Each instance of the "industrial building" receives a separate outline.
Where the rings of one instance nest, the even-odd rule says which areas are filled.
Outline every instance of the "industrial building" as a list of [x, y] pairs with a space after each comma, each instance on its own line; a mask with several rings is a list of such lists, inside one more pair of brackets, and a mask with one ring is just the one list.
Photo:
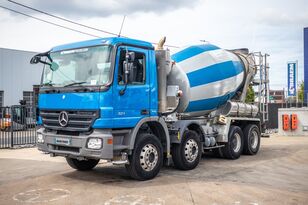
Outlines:
[[37, 90], [37, 85], [39, 85], [42, 71], [42, 65], [32, 65], [29, 63], [31, 58], [37, 53], [34, 52], [26, 51], [3, 48], [0, 48], [0, 107], [14, 105], [18, 105], [20, 100], [26, 100], [27, 105], [34, 105], [36, 100], [34, 96], [34, 90], [38, 91]]
[[270, 90], [269, 94], [270, 96], [270, 103], [285, 103], [285, 91], [283, 90]]

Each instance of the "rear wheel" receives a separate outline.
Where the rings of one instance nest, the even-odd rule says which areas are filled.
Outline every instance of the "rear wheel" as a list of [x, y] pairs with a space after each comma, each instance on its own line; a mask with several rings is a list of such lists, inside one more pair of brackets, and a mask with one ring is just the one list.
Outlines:
[[228, 159], [238, 159], [242, 153], [243, 149], [244, 140], [243, 133], [240, 127], [236, 126], [230, 126], [228, 137], [228, 143], [222, 148], [223, 156]]
[[139, 180], [148, 180], [154, 178], [159, 172], [163, 164], [163, 149], [161, 143], [156, 136], [152, 134], [145, 133], [137, 136], [135, 147], [133, 151], [133, 154], [129, 156], [129, 163], [126, 168], [132, 178]]
[[246, 126], [244, 130], [244, 146], [243, 153], [249, 155], [255, 155], [259, 151], [260, 143], [260, 131], [257, 125], [253, 124], [250, 124]]
[[84, 160], [80, 160], [72, 158], [66, 157], [66, 160], [67, 162], [71, 167], [80, 171], [85, 171], [93, 169], [97, 164], [98, 164], [99, 160], [93, 159]]
[[190, 130], [186, 130], [183, 135], [182, 143], [178, 144], [174, 144], [172, 148], [172, 157], [175, 167], [182, 170], [190, 170], [195, 168], [199, 163], [202, 153], [202, 149], [201, 145], [200, 138], [196, 132]]

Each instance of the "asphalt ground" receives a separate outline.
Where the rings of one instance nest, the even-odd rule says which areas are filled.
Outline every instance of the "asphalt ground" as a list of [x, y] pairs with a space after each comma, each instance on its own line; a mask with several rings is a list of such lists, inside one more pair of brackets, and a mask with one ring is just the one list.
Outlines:
[[216, 205], [223, 204], [250, 205], [273, 204], [308, 204], [308, 137], [282, 137], [274, 135], [269, 138], [262, 138], [261, 148], [258, 154], [254, 156], [243, 155], [237, 160], [229, 160], [216, 158], [209, 156], [203, 156], [199, 165], [196, 169], [189, 171], [180, 171], [172, 167], [164, 167], [155, 179], [148, 181], [136, 181], [131, 179], [123, 166], [115, 166], [102, 161], [93, 171], [81, 172], [75, 171], [68, 166], [63, 158], [58, 157], [52, 158], [40, 152], [35, 148], [13, 149], [0, 149], [0, 204], [98, 204], [128, 204], [143, 205], [150, 204], [154, 205], [165, 204], [205, 204]]

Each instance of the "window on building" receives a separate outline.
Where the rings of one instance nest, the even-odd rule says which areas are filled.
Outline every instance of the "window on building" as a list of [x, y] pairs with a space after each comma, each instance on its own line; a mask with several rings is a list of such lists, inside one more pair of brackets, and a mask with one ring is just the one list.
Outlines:
[[25, 102], [27, 117], [35, 116], [34, 109], [35, 111], [34, 106], [35, 105], [34, 98], [34, 92], [32, 91], [23, 91], [23, 99]]
[[[132, 70], [131, 68], [130, 73], [128, 79], [128, 84], [134, 85], [138, 85], [145, 84], [145, 75], [146, 61], [145, 54], [141, 52], [134, 52], [135, 54], [135, 61], [134, 59]], [[124, 83], [123, 65], [125, 60], [125, 58], [126, 50], [121, 50], [120, 53], [120, 58], [118, 72], [118, 83], [123, 85]]]
[[33, 106], [36, 107], [38, 106], [38, 101], [39, 89], [40, 85], [33, 85]]
[[0, 91], [0, 107], [3, 107], [4, 103], [4, 91]]
[[33, 91], [23, 91], [23, 99], [26, 103], [27, 106], [32, 106], [34, 104]]

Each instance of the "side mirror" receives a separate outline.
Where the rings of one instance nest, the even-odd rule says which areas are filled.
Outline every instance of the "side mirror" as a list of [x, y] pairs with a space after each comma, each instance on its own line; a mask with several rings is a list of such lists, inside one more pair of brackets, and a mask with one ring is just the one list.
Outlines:
[[133, 63], [135, 59], [135, 53], [133, 52], [127, 52], [125, 58], [125, 62], [123, 64], [124, 81], [125, 85], [129, 84], [128, 83], [128, 80], [131, 69], [132, 69]]
[[[42, 63], [49, 66], [52, 71], [54, 71], [58, 70], [59, 66], [57, 63], [53, 62], [51, 58], [50, 57], [48, 52], [44, 53], [38, 54], [32, 57], [30, 61], [30, 64], [35, 64]], [[46, 57], [52, 62], [50, 63], [42, 60], [41, 57]]]
[[126, 62], [123, 62], [123, 72], [124, 76], [123, 74], [124, 82], [124, 84], [127, 85], [128, 83], [128, 77], [130, 73], [130, 71], [129, 67], [128, 62], [124, 61]]
[[54, 71], [58, 70], [59, 66], [57, 63], [53, 62], [49, 65], [51, 70]]
[[127, 85], [129, 82], [129, 77], [131, 70], [133, 66], [133, 63], [135, 59], [135, 53], [133, 52], [126, 52], [125, 59], [125, 61], [123, 63], [123, 72], [124, 82], [125, 88], [121, 90], [120, 91], [119, 93], [121, 96], [124, 95], [127, 87]]
[[41, 57], [36, 55], [37, 56], [32, 57], [30, 61], [30, 64], [36, 64], [40, 62], [41, 61]]

